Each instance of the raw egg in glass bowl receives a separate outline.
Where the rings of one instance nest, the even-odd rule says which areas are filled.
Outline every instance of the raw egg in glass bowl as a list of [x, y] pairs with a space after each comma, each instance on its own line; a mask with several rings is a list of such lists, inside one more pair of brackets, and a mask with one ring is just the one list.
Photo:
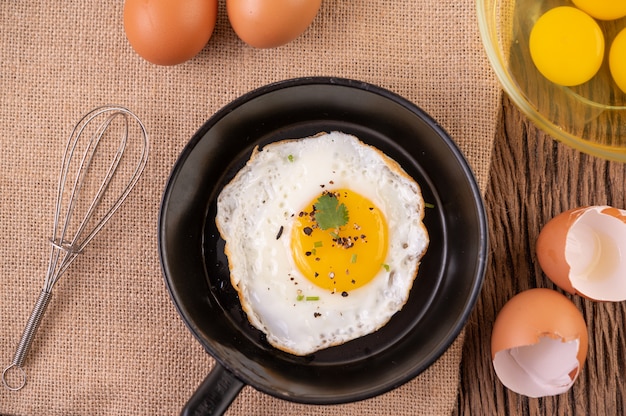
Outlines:
[[481, 35], [488, 58], [505, 92], [528, 119], [556, 140], [586, 153], [607, 159], [626, 162], [626, 74], [626, 47], [620, 35], [626, 28], [626, 12], [623, 0], [599, 0], [595, 1], [575, 0], [477, 0], [477, 12]]

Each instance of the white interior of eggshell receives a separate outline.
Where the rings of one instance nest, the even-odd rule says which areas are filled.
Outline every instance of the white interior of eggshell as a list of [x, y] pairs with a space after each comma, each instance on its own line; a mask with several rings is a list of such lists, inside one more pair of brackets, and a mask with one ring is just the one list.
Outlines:
[[[577, 357], [579, 346], [579, 340], [565, 341], [547, 336], [541, 336], [537, 343], [499, 351], [494, 356], [493, 363], [496, 374], [502, 383], [509, 389], [519, 394], [534, 398], [557, 395], [569, 390], [578, 376], [579, 364]], [[572, 372], [575, 376], [571, 377]]]
[[607, 301], [619, 301], [626, 300], [626, 246], [626, 224], [613, 216], [601, 213], [602, 207], [595, 207], [587, 210], [574, 222], [567, 233], [565, 249], [565, 258], [570, 267], [569, 279], [573, 287], [580, 293], [592, 299]]

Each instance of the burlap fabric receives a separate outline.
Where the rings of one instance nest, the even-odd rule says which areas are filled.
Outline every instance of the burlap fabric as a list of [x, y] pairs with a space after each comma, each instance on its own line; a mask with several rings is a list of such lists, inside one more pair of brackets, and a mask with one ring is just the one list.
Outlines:
[[[216, 30], [207, 48], [193, 60], [175, 67], [159, 67], [143, 61], [129, 47], [122, 28], [123, 1], [24, 1], [0, 1], [0, 247], [0, 364], [8, 364], [42, 285], [47, 262], [58, 167], [68, 132], [83, 113], [102, 104], [115, 103], [129, 107], [141, 117], [149, 130], [152, 148], [145, 174], [126, 204], [54, 288], [54, 295], [24, 367], [29, 377], [27, 387], [16, 393], [0, 387], [0, 413], [18, 415], [176, 415], [214, 363], [189, 333], [175, 311], [165, 289], [158, 260], [156, 230], [160, 197], [171, 167], [189, 138], [212, 113], [243, 93], [267, 83], [294, 77], [315, 75], [347, 77], [380, 85], [408, 98], [430, 113], [454, 138], [470, 162], [483, 190], [487, 180], [499, 91], [482, 49], [472, 0], [376, 0], [360, 1], [324, 0], [321, 11], [305, 35], [283, 48], [256, 51], [239, 41], [229, 25], [222, 0]], [[227, 413], [233, 415], [448, 415], [456, 402], [462, 335], [441, 359], [417, 379], [388, 394], [359, 403], [336, 406], [306, 406], [284, 402], [245, 388]]]

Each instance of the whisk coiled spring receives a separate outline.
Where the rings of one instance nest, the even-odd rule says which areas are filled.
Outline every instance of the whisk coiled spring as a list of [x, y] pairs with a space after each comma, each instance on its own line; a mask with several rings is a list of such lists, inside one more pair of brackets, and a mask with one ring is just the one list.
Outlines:
[[[53, 286], [77, 257], [122, 204], [137, 182], [143, 171], [147, 162], [149, 146], [147, 132], [141, 120], [127, 108], [116, 106], [107, 106], [94, 109], [82, 117], [70, 134], [65, 150], [60, 171], [52, 236], [50, 258], [43, 287], [25, 327], [12, 362], [2, 373], [2, 382], [9, 390], [20, 390], [26, 383], [26, 374], [22, 367], [42, 318], [51, 298]], [[11, 383], [9, 375], [14, 372], [12, 380], [18, 380]]]

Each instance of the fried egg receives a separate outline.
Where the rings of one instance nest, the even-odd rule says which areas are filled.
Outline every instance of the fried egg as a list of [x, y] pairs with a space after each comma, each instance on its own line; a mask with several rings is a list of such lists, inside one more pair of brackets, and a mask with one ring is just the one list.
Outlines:
[[424, 204], [419, 185], [394, 161], [377, 149], [348, 134], [331, 132], [301, 139], [279, 141], [254, 150], [248, 162], [218, 195], [216, 223], [225, 245], [232, 283], [250, 323], [266, 334], [267, 341], [274, 347], [295, 355], [307, 355], [328, 347], [335, 346], [376, 331], [387, 323], [406, 303], [429, 239], [423, 220]]

